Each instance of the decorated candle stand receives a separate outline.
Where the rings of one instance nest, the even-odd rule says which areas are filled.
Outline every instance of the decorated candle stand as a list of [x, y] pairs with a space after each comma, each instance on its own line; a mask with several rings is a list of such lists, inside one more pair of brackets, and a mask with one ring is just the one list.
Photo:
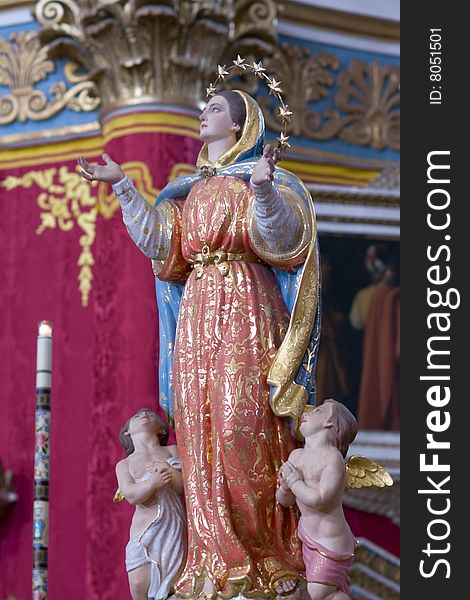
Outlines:
[[49, 493], [49, 468], [50, 452], [49, 447], [50, 425], [50, 409], [52, 362], [52, 324], [47, 321], [41, 321], [38, 328], [37, 349], [36, 384], [35, 444], [34, 463], [34, 492], [33, 515], [33, 551], [32, 596], [33, 600], [46, 600], [48, 587], [48, 559]]

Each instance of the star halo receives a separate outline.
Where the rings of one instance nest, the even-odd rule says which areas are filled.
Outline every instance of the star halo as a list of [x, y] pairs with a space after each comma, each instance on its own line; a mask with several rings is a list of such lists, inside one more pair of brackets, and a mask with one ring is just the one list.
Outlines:
[[280, 151], [290, 147], [287, 134], [287, 126], [291, 119], [292, 113], [282, 97], [283, 90], [281, 88], [281, 82], [272, 77], [272, 78], [267, 75], [261, 61], [252, 63], [251, 65], [246, 63], [244, 58], [238, 56], [229, 66], [225, 65], [217, 65], [217, 77], [206, 89], [207, 98], [210, 98], [218, 93], [216, 87], [219, 82], [224, 81], [229, 76], [231, 71], [238, 73], [252, 73], [255, 77], [265, 81], [269, 90], [269, 94], [275, 96], [279, 103], [279, 116], [282, 120], [283, 128], [277, 140], [277, 146]]

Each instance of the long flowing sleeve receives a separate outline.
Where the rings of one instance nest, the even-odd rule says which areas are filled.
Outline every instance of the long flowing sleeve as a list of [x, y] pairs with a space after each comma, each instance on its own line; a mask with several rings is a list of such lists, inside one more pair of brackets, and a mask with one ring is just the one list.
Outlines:
[[258, 186], [251, 184], [252, 198], [248, 212], [248, 232], [251, 245], [258, 256], [267, 263], [278, 268], [290, 270], [294, 268], [304, 260], [313, 235], [312, 226], [312, 218], [308, 207], [309, 197], [306, 188], [293, 189], [281, 174], [279, 181]]
[[161, 203], [156, 207], [151, 206], [136, 189], [130, 178], [126, 177], [112, 186], [121, 206], [124, 223], [133, 241], [146, 257], [151, 259], [155, 274], [161, 279], [172, 281], [184, 281], [189, 271], [189, 266], [183, 258], [181, 251], [181, 216], [182, 202], [173, 200], [168, 200]]
[[288, 201], [279, 189], [268, 181], [264, 184], [259, 186], [252, 183], [250, 184], [255, 196], [254, 207], [254, 218], [259, 232], [268, 246], [272, 249], [279, 246], [283, 240], [287, 241], [292, 239], [298, 238], [301, 232], [302, 224], [298, 213]]
[[158, 209], [151, 206], [136, 189], [129, 177], [126, 177], [112, 186], [121, 206], [124, 223], [133, 241], [145, 255], [150, 259], [163, 259], [168, 255], [169, 239], [167, 228], [165, 226], [164, 217]]

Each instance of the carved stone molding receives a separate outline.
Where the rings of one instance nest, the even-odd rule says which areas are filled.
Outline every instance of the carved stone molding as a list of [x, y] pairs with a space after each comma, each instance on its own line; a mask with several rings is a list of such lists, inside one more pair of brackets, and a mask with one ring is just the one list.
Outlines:
[[271, 0], [235, 0], [234, 3], [235, 8], [234, 21], [235, 32], [234, 37], [237, 53], [246, 54], [250, 51], [265, 55], [270, 53], [277, 39], [277, 35], [274, 26], [276, 20], [278, 15], [278, 3]]
[[368, 187], [370, 188], [386, 190], [400, 190], [400, 163], [392, 163], [386, 166], [381, 172], [381, 173], [369, 182]]
[[15, 9], [27, 7], [31, 7], [34, 3], [33, 0], [2, 0], [1, 3], [1, 8], [4, 9]]
[[[400, 117], [399, 68], [395, 66], [384, 67], [375, 61], [369, 64], [354, 60], [338, 75], [339, 61], [334, 55], [324, 52], [313, 54], [306, 48], [284, 43], [268, 58], [263, 61], [269, 71], [284, 83], [285, 100], [293, 114], [287, 129], [287, 133], [315, 140], [328, 140], [337, 137], [351, 144], [371, 147], [377, 151], [387, 147], [399, 151], [400, 139]], [[267, 125], [272, 129], [278, 129], [281, 122], [278, 116], [270, 111], [270, 99], [263, 95], [258, 95], [257, 100], [264, 109]], [[315, 110], [314, 104], [331, 96], [334, 84], [338, 89], [331, 99], [333, 109]]]
[[40, 39], [50, 47], [49, 56], [72, 58], [85, 68], [91, 80], [96, 83], [102, 103], [104, 114], [114, 107], [148, 100], [184, 104], [195, 107], [204, 99], [207, 82], [211, 80], [221, 57], [228, 52], [234, 56], [237, 52], [258, 51], [265, 55], [272, 50], [276, 37], [274, 26], [278, 6], [274, 0], [169, 0], [38, 0], [35, 11], [36, 17], [42, 27]]
[[[400, 38], [400, 26], [398, 13], [395, 18], [390, 16], [386, 17], [378, 17], [371, 14], [355, 13], [353, 9], [354, 3], [350, 3], [349, 10], [345, 11], [318, 5], [312, 5], [296, 0], [282, 0], [282, 11], [280, 15], [282, 21], [305, 27], [321, 28], [325, 30], [344, 32], [345, 33], [398, 42]], [[392, 6], [392, 2], [386, 4]]]
[[87, 111], [94, 110], [100, 102], [96, 97], [94, 84], [85, 77], [77, 74], [77, 63], [67, 63], [65, 67], [65, 76], [67, 80], [55, 83], [50, 89], [50, 98], [45, 92], [34, 87], [38, 83], [43, 80], [51, 73], [55, 72], [55, 63], [48, 59], [48, 46], [40, 47], [37, 31], [11, 33], [8, 41], [0, 38], [0, 84], [9, 88], [10, 92], [0, 97], [0, 125], [5, 125], [17, 121], [23, 122], [27, 120], [46, 120], [65, 108], [69, 108], [77, 111]]

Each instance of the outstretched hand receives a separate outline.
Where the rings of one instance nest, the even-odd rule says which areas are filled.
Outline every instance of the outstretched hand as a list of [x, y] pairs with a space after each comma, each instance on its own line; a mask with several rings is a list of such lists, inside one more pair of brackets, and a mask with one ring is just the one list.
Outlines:
[[106, 153], [101, 156], [106, 165], [100, 165], [97, 163], [90, 163], [82, 156], [77, 159], [77, 163], [82, 169], [81, 175], [88, 181], [101, 181], [113, 184], [117, 183], [126, 176], [119, 164], [115, 162]]
[[264, 148], [262, 157], [258, 161], [253, 170], [251, 181], [254, 185], [262, 185], [268, 182], [272, 182], [274, 177], [274, 173], [276, 165], [280, 158], [280, 153], [277, 148], [273, 148], [269, 143]]

